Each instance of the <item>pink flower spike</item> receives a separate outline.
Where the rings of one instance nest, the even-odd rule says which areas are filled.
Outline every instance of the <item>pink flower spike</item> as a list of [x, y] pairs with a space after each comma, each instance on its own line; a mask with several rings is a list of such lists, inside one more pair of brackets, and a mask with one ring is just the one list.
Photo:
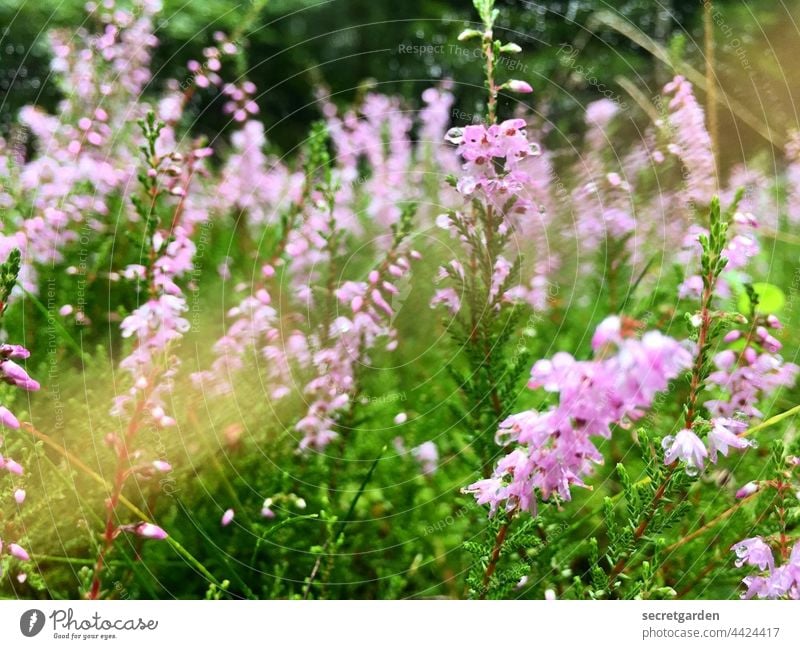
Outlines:
[[30, 557], [27, 551], [17, 544], [12, 542], [8, 547], [9, 553], [16, 558], [23, 561], [29, 561]]
[[232, 508], [228, 508], [224, 513], [221, 519], [221, 525], [224, 527], [229, 525], [233, 521], [235, 514], [234, 510]]

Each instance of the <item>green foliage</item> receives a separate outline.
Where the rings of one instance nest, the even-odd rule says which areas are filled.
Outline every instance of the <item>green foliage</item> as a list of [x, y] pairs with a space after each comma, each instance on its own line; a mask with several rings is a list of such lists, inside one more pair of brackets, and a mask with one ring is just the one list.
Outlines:
[[20, 269], [21, 256], [19, 249], [16, 248], [11, 250], [6, 261], [0, 264], [0, 319], [5, 311], [9, 297], [16, 284]]
[[[202, 399], [179, 377], [174, 406], [183, 423], [179, 436], [143, 430], [142, 447], [160, 449], [176, 468], [164, 481], [134, 479], [125, 495], [159, 520], [175, 543], [120, 543], [108, 562], [108, 597], [302, 598], [517, 597], [541, 598], [548, 589], [565, 598], [737, 597], [743, 571], [733, 567], [730, 544], [753, 534], [797, 536], [800, 512], [795, 495], [800, 442], [791, 417], [757, 432], [763, 443], [700, 477], [664, 466], [660, 440], [686, 417], [687, 386], [679, 380], [634, 431], [618, 428], [602, 450], [607, 459], [587, 489], [574, 489], [573, 501], [541, 503], [538, 515], [487, 516], [458, 490], [489, 469], [502, 451], [493, 440], [500, 421], [523, 405], [540, 408], [541, 397], [521, 390], [532, 360], [566, 348], [580, 358], [587, 351], [586, 329], [598, 318], [598, 303], [677, 331], [674, 294], [682, 276], [664, 273], [657, 255], [633, 278], [627, 270], [626, 240], [610, 241], [602, 254], [608, 263], [603, 281], [570, 287], [569, 304], [556, 304], [546, 318], [499, 300], [534, 259], [531, 251], [513, 260], [508, 277], [492, 297], [492, 270], [514, 235], [501, 229], [498, 213], [477, 202], [450, 216], [468, 247], [465, 276], [450, 272], [466, 310], [454, 323], [444, 322], [451, 344], [429, 343], [438, 323], [427, 306], [436, 261], [426, 262], [396, 322], [409, 362], [398, 368], [379, 349], [359, 373], [358, 392], [338, 429], [347, 442], [326, 455], [296, 455], [291, 419], [303, 395], [285, 404], [265, 400], [258, 355], [248, 357], [233, 397]], [[135, 290], [109, 289], [108, 270], [133, 262], [166, 214], [160, 208], [157, 180], [146, 171], [160, 167], [154, 144], [162, 127], [151, 112], [140, 124], [144, 138], [141, 194], [132, 199], [141, 220], [122, 237], [87, 237], [84, 264], [72, 275], [71, 260], [58, 261], [39, 278], [48, 298], [17, 300], [3, 319], [4, 328], [47, 343], [46, 351], [31, 358], [31, 374], [51, 377], [40, 403], [74, 425], [52, 429], [52, 446], [15, 434], [5, 436], [3, 451], [31, 468], [23, 478], [0, 474], [2, 494], [25, 486], [29, 498], [21, 512], [2, 511], [0, 537], [7, 526], [25, 530], [35, 560], [23, 566], [2, 555], [2, 593], [28, 597], [70, 598], [91, 588], [91, 566], [106, 493], [102, 471], [111, 457], [101, 438], [120, 424], [102, 408], [87, 414], [86, 403], [111, 403], [116, 379], [117, 341], [108, 346], [108, 325], [92, 329], [57, 315], [58, 305], [78, 303], [80, 281], [86, 319], [112, 326], [140, 299]], [[304, 173], [301, 204], [320, 193], [328, 210], [335, 208], [330, 138], [314, 109], [292, 112], [310, 100], [291, 78], [294, 71], [336, 58], [351, 47], [380, 49], [397, 42], [397, 21], [303, 45], [312, 31], [330, 32], [343, 20], [370, 21], [376, 11], [417, 12], [407, 34], [423, 40], [449, 36], [469, 15], [455, 8], [432, 29], [423, 17], [440, 14], [445, 5], [436, 2], [380, 8], [377, 3], [333, 3], [276, 26], [266, 23], [275, 12], [310, 4], [278, 2], [254, 10], [264, 23], [251, 33], [253, 72], [262, 87], [274, 87], [262, 101], [266, 120], [292, 113], [272, 137], [281, 144], [294, 143], [313, 123], [302, 152], [288, 163]], [[247, 277], [257, 263], [286, 260], [284, 241], [303, 213], [292, 204], [250, 249], [230, 218], [220, 219], [197, 270], [205, 285], [198, 327], [186, 339], [193, 369], [203, 368], [230, 297], [214, 270], [236, 241], [244, 252], [232, 261], [235, 280]], [[782, 307], [787, 315], [786, 348], [797, 347], [797, 301], [772, 289], [792, 285], [797, 249], [777, 238], [770, 283], [743, 284], [738, 309], [748, 317]], [[235, 31], [242, 14], [225, 15], [229, 4], [215, 1], [188, 5], [164, 27], [164, 61], [180, 48], [199, 49], [193, 35], [217, 24]], [[340, 88], [355, 88], [360, 80], [390, 70], [391, 75], [430, 79], [430, 61], [399, 60], [396, 70], [377, 54], [322, 71]], [[702, 277], [710, 293], [724, 266], [726, 227], [735, 209], [711, 203], [710, 234], [703, 241]], [[700, 392], [721, 334], [741, 315], [707, 309], [708, 323], [696, 370]], [[483, 39], [486, 28], [499, 35], [520, 16], [508, 3], [475, 0], [484, 30], [467, 30], [465, 38]], [[424, 475], [408, 452], [392, 451], [395, 437], [408, 449], [434, 437], [442, 455], [437, 472]], [[583, 56], [611, 78], [641, 56], [618, 47], [620, 62], [597, 56], [597, 38], [587, 42]], [[343, 232], [329, 237], [332, 260], [319, 270], [335, 279], [346, 262], [368, 273], [372, 250], [347, 259], [337, 253]], [[0, 270], [0, 301], [5, 306], [19, 273], [19, 252], [14, 250]], [[393, 246], [407, 240], [426, 198], [403, 206]], [[486, 107], [479, 79], [470, 72], [458, 89], [460, 105]], [[554, 67], [553, 47], [518, 59], [541, 75]], [[327, 307], [308, 316], [323, 327], [337, 311], [329, 290]], [[1, 400], [22, 412], [28, 406], [20, 395], [0, 385]], [[761, 488], [753, 498], [737, 502], [734, 489], [753, 479]], [[767, 406], [780, 412], [797, 402], [797, 390], [783, 393]], [[518, 45], [489, 37], [494, 56], [517, 54]], [[549, 43], [570, 43], [575, 31], [560, 31], [548, 22]], [[218, 518], [226, 504], [236, 507], [236, 522], [222, 529]], [[675, 59], [693, 56], [688, 41], [672, 40]], [[691, 336], [699, 340], [696, 304], [686, 314]], [[454, 57], [434, 63], [448, 73], [467, 65]], [[396, 86], [413, 106], [419, 87], [398, 82]], [[437, 259], [441, 243], [423, 243], [423, 259]], [[288, 37], [297, 42], [292, 61], [279, 53]], [[212, 133], [222, 126], [204, 118], [194, 128]], [[693, 412], [695, 427], [704, 436], [708, 420]], [[540, 17], [529, 11], [522, 17], [532, 32]], [[597, 7], [571, 2], [583, 18]], [[409, 415], [402, 427], [390, 425], [399, 410]], [[597, 98], [589, 89], [576, 88], [574, 98]], [[33, 207], [20, 202], [9, 209], [24, 215]], [[275, 518], [258, 515], [267, 498]], [[500, 98], [499, 113], [510, 114], [513, 106]], [[285, 86], [269, 83], [275, 73], [286, 79]], [[664, 74], [648, 65], [643, 78]], [[109, 214], [118, 215], [122, 205], [110, 202]], [[655, 284], [642, 279], [648, 272], [659, 277]], [[560, 110], [558, 120], [576, 119]], [[632, 7], [646, 16], [650, 6]]]

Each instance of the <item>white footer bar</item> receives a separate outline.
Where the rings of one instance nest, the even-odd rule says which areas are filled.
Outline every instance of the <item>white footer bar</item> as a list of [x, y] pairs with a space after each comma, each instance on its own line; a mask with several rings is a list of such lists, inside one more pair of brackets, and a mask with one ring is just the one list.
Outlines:
[[645, 647], [690, 646], [699, 647], [800, 647], [800, 606], [795, 602], [734, 601], [678, 602], [591, 602], [547, 601], [463, 602], [451, 601], [348, 602], [244, 601], [128, 601], [102, 602], [0, 601], [0, 647], [99, 646], [126, 648], [185, 646], [243, 649], [251, 647], [338, 647], [380, 649], [441, 646], [462, 649], [504, 647], [579, 647], [584, 646]]

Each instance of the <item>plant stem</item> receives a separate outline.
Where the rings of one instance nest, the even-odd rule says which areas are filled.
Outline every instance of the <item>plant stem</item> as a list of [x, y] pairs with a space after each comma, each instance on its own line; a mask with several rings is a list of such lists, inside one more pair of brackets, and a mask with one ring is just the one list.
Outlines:
[[681, 538], [681, 539], [665, 548], [664, 552], [669, 553], [694, 540], [733, 514], [746, 503], [754, 497], [757, 492], [740, 499], [740, 500], [712, 520], [693, 532]]
[[[38, 430], [31, 425], [26, 423], [25, 428], [34, 436], [64, 457], [70, 464], [78, 468], [100, 485], [110, 490], [113, 486], [99, 474], [88, 466], [79, 458], [44, 433]], [[195, 557], [170, 535], [164, 540], [194, 568], [210, 582], [222, 589], [222, 583]], [[148, 516], [125, 496], [120, 494], [119, 503], [144, 522], [151, 522]]]
[[[697, 351], [691, 373], [690, 388], [686, 406], [684, 428], [692, 430], [697, 413], [697, 400], [703, 384], [709, 333], [711, 326], [711, 315], [710, 308], [713, 297], [716, 277], [713, 262], [709, 267], [701, 300], [700, 323], [697, 345]], [[668, 466], [668, 472], [655, 491], [648, 510], [649, 514], [639, 522], [633, 534], [633, 541], [637, 542], [643, 537], [653, 520], [660, 504], [678, 467], [678, 460]], [[621, 557], [613, 567], [609, 576], [609, 586], [611, 586], [617, 577], [625, 570], [631, 555]]]
[[494, 80], [494, 57], [493, 34], [491, 27], [488, 26], [483, 36], [483, 51], [486, 62], [486, 73], [488, 96], [487, 111], [488, 113], [487, 118], [490, 125], [496, 123], [497, 87]]
[[496, 570], [504, 543], [505, 543], [509, 529], [516, 515], [517, 511], [516, 509], [508, 513], [507, 518], [498, 531], [488, 565], [484, 574], [482, 584], [483, 588], [480, 597], [481, 600], [485, 599], [488, 593], [488, 588], [490, 581]]
[[778, 414], [750, 428], [746, 432], [741, 433], [741, 437], [747, 436], [753, 433], [776, 424], [785, 419], [800, 413], [800, 405], [796, 405], [788, 410]]
[[140, 420], [149, 396], [150, 387], [154, 382], [148, 379], [148, 387], [144, 393], [139, 395], [135, 409], [129, 421], [126, 433], [120, 444], [117, 445], [117, 458], [115, 476], [110, 496], [107, 502], [107, 515], [103, 537], [103, 544], [97, 558], [90, 592], [88, 598], [92, 600], [98, 599], [101, 588], [101, 574], [104, 567], [105, 557], [111, 550], [118, 532], [116, 524], [116, 511], [128, 473], [129, 456], [129, 449], [139, 429]]

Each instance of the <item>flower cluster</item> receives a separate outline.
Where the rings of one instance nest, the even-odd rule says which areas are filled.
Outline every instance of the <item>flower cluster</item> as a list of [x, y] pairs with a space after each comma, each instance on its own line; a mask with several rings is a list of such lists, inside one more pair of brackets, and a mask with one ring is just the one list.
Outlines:
[[246, 215], [246, 223], [251, 227], [275, 223], [278, 219], [278, 214], [299, 201], [303, 174], [291, 173], [280, 161], [269, 158], [263, 151], [266, 141], [263, 123], [249, 119], [230, 137], [233, 150], [225, 163], [217, 189], [217, 203], [213, 208], [221, 213], [233, 210]]
[[743, 540], [733, 545], [731, 549], [736, 555], [735, 566], [740, 567], [747, 565], [758, 567], [761, 574], [747, 576], [742, 580], [747, 590], [741, 597], [748, 599], [755, 597], [769, 599], [787, 598], [796, 600], [800, 598], [800, 540], [794, 545], [788, 558], [783, 565], [776, 566], [772, 550], [762, 537], [757, 536]]
[[754, 445], [753, 441], [745, 439], [742, 435], [747, 429], [747, 424], [739, 420], [729, 418], [717, 417], [711, 420], [707, 439], [708, 449], [695, 430], [686, 428], [682, 429], [674, 436], [670, 435], [663, 438], [662, 446], [665, 451], [665, 463], [669, 465], [680, 460], [685, 463], [687, 474], [695, 475], [704, 468], [705, 459], [709, 458], [712, 463], [717, 463], [719, 453], [726, 457], [731, 449], [744, 449]]
[[685, 345], [656, 331], [648, 331], [640, 339], [633, 336], [632, 323], [612, 315], [598, 326], [592, 341], [596, 357], [590, 361], [578, 361], [571, 354], [560, 352], [550, 360], [539, 360], [532, 368], [529, 387], [560, 395], [558, 404], [543, 412], [531, 410], [515, 414], [504, 421], [497, 435], [498, 441], [506, 445], [514, 443], [516, 447], [499, 461], [491, 477], [479, 481], [466, 488], [465, 492], [473, 494], [479, 504], [489, 504], [491, 514], [499, 509], [537, 511], [537, 490], [545, 501], [553, 494], [564, 500], [571, 499], [570, 485], [584, 486], [583, 479], [592, 472], [592, 463], [602, 463], [603, 457], [593, 442], [592, 437], [610, 438], [613, 425], [625, 426], [643, 416], [658, 392], [665, 390], [669, 382], [691, 365], [692, 355]]
[[757, 406], [763, 398], [773, 395], [783, 387], [790, 387], [795, 384], [800, 368], [796, 364], [785, 362], [779, 353], [783, 345], [769, 332], [780, 330], [782, 326], [778, 318], [773, 315], [764, 316], [756, 314], [752, 323], [748, 324], [745, 329], [733, 329], [724, 337], [724, 341], [737, 347], [724, 350], [715, 355], [713, 360], [716, 370], [708, 378], [708, 383], [723, 391], [724, 397], [707, 401], [705, 405], [715, 417], [740, 417], [760, 419], [764, 416]]
[[457, 182], [457, 190], [467, 198], [481, 192], [494, 206], [501, 208], [510, 200], [516, 197], [514, 211], [521, 213], [531, 207], [529, 201], [519, 197], [530, 177], [523, 165], [530, 157], [539, 155], [539, 146], [527, 140], [525, 119], [515, 118], [488, 127], [482, 124], [471, 125], [461, 128], [456, 127], [449, 130], [446, 136], [447, 141], [457, 145], [457, 153], [464, 160], [462, 173]]
[[687, 200], [694, 204], [707, 205], [718, 188], [716, 168], [711, 139], [705, 125], [704, 111], [697, 102], [691, 84], [680, 74], [665, 86], [664, 92], [669, 97], [667, 127], [670, 139], [668, 151], [679, 158], [686, 170], [686, 183], [685, 192]]
[[356, 371], [359, 366], [369, 361], [369, 352], [381, 341], [386, 340], [385, 348], [390, 351], [397, 348], [398, 342], [393, 324], [397, 309], [403, 303], [397, 299], [400, 294], [399, 283], [405, 280], [411, 269], [410, 259], [420, 256], [415, 251], [405, 252], [400, 245], [397, 239], [382, 263], [370, 272], [366, 281], [347, 281], [334, 291], [343, 313], [335, 318], [326, 331], [313, 334], [309, 337], [309, 363], [316, 376], [303, 389], [310, 402], [307, 414], [296, 424], [297, 431], [303, 434], [300, 444], [301, 449], [310, 448], [321, 449], [337, 437], [336, 426], [339, 417], [350, 405], [356, 385]]
[[[739, 271], [741, 280], [745, 278], [744, 269], [761, 250], [756, 235], [758, 224], [752, 213], [739, 209], [734, 215], [730, 230], [731, 234], [722, 254], [727, 260], [726, 271]], [[699, 238], [709, 235], [707, 229], [698, 225], [690, 225], [683, 239], [682, 248], [675, 261], [683, 265], [697, 265], [702, 249]], [[679, 287], [679, 298], [700, 298], [703, 287], [703, 281], [700, 275], [694, 274], [687, 277]], [[732, 293], [726, 277], [720, 277], [717, 282], [717, 296], [726, 297]]]
[[800, 368], [792, 363], [785, 363], [777, 352], [782, 348], [780, 343], [768, 330], [782, 327], [777, 317], [755, 314], [753, 322], [748, 324], [746, 330], [733, 329], [724, 338], [724, 342], [738, 345], [737, 350], [725, 349], [714, 356], [713, 363], [716, 368], [706, 379], [707, 386], [720, 388], [722, 395], [718, 398], [709, 400], [704, 403], [711, 415], [706, 445], [695, 431], [684, 428], [674, 436], [665, 437], [662, 443], [665, 450], [665, 462], [669, 464], [682, 459], [690, 473], [696, 473], [703, 468], [706, 458], [716, 464], [719, 453], [726, 457], [730, 449], [744, 449], [754, 444], [743, 436], [748, 427], [747, 421], [764, 417], [757, 404], [766, 396], [775, 394], [778, 389], [794, 386]]
[[[413, 170], [413, 156], [414, 150], [410, 134], [414, 122], [408, 112], [403, 110], [397, 98], [368, 92], [358, 111], [350, 110], [340, 116], [332, 103], [323, 98], [323, 109], [331, 138], [336, 149], [338, 174], [341, 179], [340, 196], [336, 203], [351, 202], [354, 187], [363, 184], [364, 190], [370, 197], [367, 213], [371, 219], [381, 227], [386, 228], [397, 222], [401, 214], [400, 202], [414, 197], [407, 192], [409, 175]], [[365, 177], [359, 165], [362, 161], [368, 164], [369, 176]]]
[[[15, 387], [28, 391], [37, 391], [40, 387], [39, 383], [30, 377], [26, 370], [17, 362], [28, 358], [31, 354], [27, 349], [19, 345], [9, 344], [1, 344], [0, 349], [0, 380]], [[11, 264], [2, 264], [2, 274], [3, 285], [0, 289], [0, 317], [5, 307], [4, 302], [7, 298], [19, 268], [19, 254], [15, 253], [11, 258]], [[4, 428], [17, 429], [21, 426], [16, 416], [5, 406], [0, 405], [0, 431]], [[24, 472], [23, 467], [14, 459], [0, 454], [0, 471], [5, 471], [14, 476], [21, 476]], [[7, 549], [9, 554], [17, 559], [25, 561], [29, 559], [27, 551], [17, 543], [9, 543]], [[18, 507], [24, 502], [26, 495], [25, 490], [17, 488], [14, 492], [14, 499]], [[3, 540], [0, 536], [0, 556], [3, 551]], [[3, 438], [0, 434], [0, 447], [3, 442]]]
[[[29, 376], [26, 370], [14, 360], [25, 360], [31, 355], [28, 350], [20, 345], [2, 344], [0, 348], [0, 380], [6, 383], [27, 391], [36, 391], [40, 389], [40, 384]], [[11, 428], [19, 428], [19, 422], [12, 412], [4, 406], [0, 406], [0, 422], [4, 426]]]

